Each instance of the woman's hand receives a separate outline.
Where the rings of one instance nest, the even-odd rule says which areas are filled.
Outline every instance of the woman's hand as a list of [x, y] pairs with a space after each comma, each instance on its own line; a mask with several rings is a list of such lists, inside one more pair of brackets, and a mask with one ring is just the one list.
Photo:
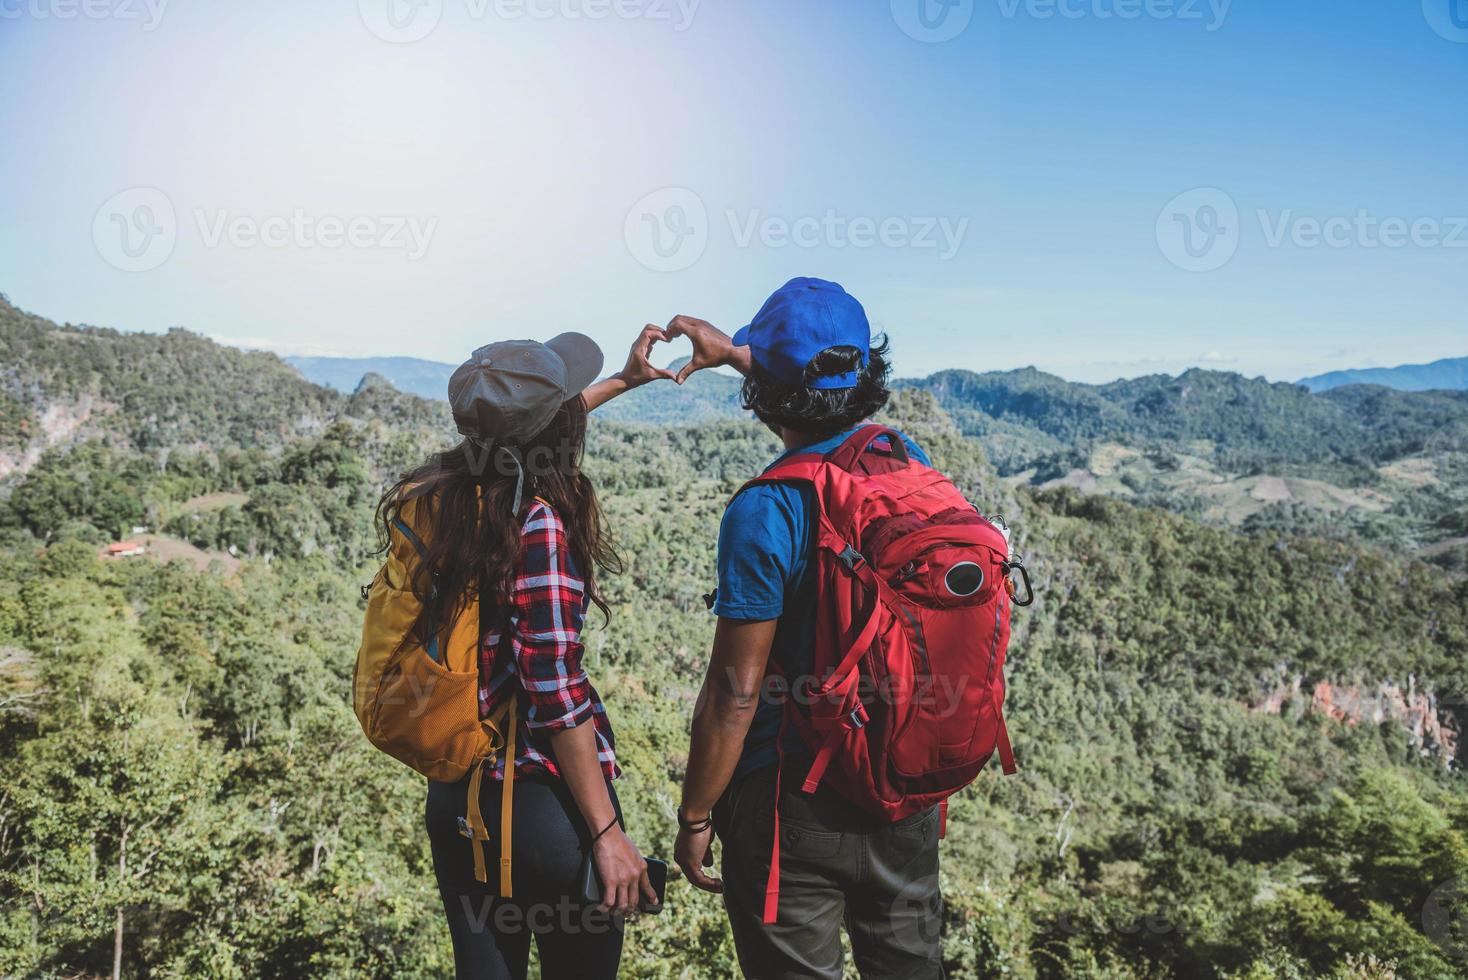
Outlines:
[[627, 361], [622, 370], [594, 383], [581, 393], [587, 412], [592, 411], [621, 394], [655, 380], [676, 380], [676, 376], [670, 371], [653, 367], [649, 359], [654, 343], [670, 340], [669, 336], [664, 329], [648, 323], [642, 330], [630, 350]]
[[661, 379], [674, 380], [676, 376], [670, 371], [654, 367], [650, 361], [652, 348], [659, 341], [666, 342], [672, 339], [665, 330], [653, 324], [646, 324], [632, 346], [626, 363], [619, 375], [629, 388], [639, 387], [652, 381]]
[[749, 347], [734, 345], [731, 338], [705, 320], [680, 314], [672, 319], [664, 330], [664, 339], [670, 340], [675, 337], [685, 336], [692, 342], [694, 349], [692, 360], [680, 370], [675, 379], [680, 386], [694, 372], [706, 368], [724, 365], [732, 366], [742, 374], [749, 374], [751, 361]]
[[679, 830], [675, 845], [675, 861], [691, 884], [702, 890], [717, 894], [723, 891], [722, 881], [709, 875], [704, 869], [713, 866], [712, 848], [713, 829], [710, 825], [699, 831]]
[[647, 875], [646, 863], [638, 849], [619, 826], [614, 826], [593, 843], [593, 859], [602, 887], [602, 901], [599, 907], [614, 914], [628, 915], [636, 911], [643, 900], [652, 905], [659, 901]]

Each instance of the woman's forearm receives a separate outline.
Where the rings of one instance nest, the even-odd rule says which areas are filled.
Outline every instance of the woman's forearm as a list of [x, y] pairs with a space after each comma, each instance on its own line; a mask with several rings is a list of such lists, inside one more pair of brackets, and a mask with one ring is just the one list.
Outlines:
[[558, 768], [592, 834], [598, 833], [610, 824], [616, 815], [598, 757], [597, 738], [589, 716], [584, 723], [552, 734], [550, 740]]
[[582, 396], [588, 413], [593, 411], [607, 402], [633, 388], [626, 380], [620, 372], [598, 381], [583, 391]]

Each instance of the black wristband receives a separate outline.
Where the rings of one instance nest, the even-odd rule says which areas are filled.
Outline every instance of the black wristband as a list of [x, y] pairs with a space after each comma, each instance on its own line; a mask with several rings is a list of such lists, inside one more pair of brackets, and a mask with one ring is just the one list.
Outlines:
[[619, 823], [619, 818], [614, 816], [609, 824], [594, 836], [593, 836], [590, 843], [594, 844], [611, 829]]
[[680, 829], [692, 833], [700, 833], [708, 829], [712, 823], [712, 819], [711, 815], [697, 820], [687, 820], [680, 809], [677, 814], [677, 818]]

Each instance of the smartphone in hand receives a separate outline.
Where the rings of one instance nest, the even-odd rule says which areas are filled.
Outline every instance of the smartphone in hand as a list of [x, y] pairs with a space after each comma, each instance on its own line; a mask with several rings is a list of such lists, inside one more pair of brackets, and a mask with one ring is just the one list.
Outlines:
[[655, 858], [647, 857], [646, 862], [649, 880], [657, 896], [657, 904], [652, 904], [644, 901], [639, 904], [639, 910], [645, 913], [657, 914], [662, 911], [665, 899], [665, 893], [667, 877], [667, 864], [663, 861]]
[[[656, 904], [644, 900], [639, 903], [639, 911], [655, 915], [663, 910], [667, 877], [667, 863], [656, 858], [644, 857], [650, 884], [657, 896]], [[581, 876], [582, 901], [586, 906], [600, 904], [602, 897], [602, 885], [595, 871], [594, 863], [589, 855], [582, 865]]]

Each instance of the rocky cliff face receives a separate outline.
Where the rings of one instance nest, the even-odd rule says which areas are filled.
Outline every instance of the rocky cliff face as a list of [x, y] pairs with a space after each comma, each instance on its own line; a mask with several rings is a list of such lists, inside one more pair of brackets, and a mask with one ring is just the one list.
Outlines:
[[1417, 689], [1414, 678], [1409, 677], [1406, 687], [1390, 682], [1368, 685], [1339, 684], [1326, 680], [1309, 683], [1298, 674], [1272, 688], [1253, 708], [1267, 714], [1305, 713], [1325, 716], [1346, 724], [1395, 724], [1410, 732], [1414, 744], [1423, 754], [1439, 757], [1445, 765], [1468, 762], [1468, 744], [1463, 738], [1464, 725], [1468, 718], [1468, 701], [1439, 698], [1435, 693]]

